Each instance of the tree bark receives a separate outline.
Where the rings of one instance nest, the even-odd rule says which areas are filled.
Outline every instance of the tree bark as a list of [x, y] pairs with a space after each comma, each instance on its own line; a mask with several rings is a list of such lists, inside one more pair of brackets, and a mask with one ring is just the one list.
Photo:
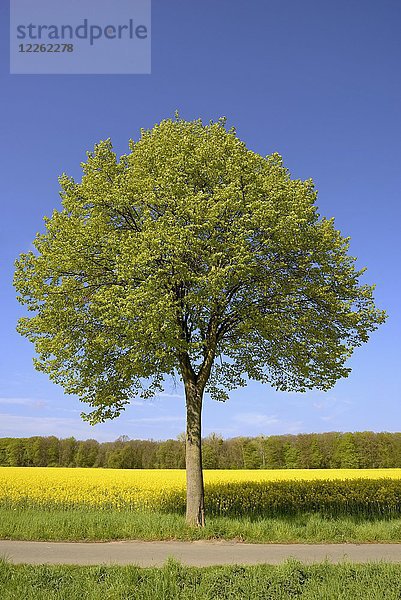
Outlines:
[[201, 391], [193, 380], [185, 382], [186, 404], [187, 417], [186, 438], [186, 521], [189, 525], [201, 527], [205, 526], [204, 488], [202, 466], [201, 441], [201, 419], [203, 390]]
[[[201, 445], [201, 419], [203, 395], [211, 370], [215, 354], [217, 339], [217, 317], [212, 316], [209, 322], [203, 357], [203, 361], [196, 375], [187, 352], [181, 353], [179, 357], [182, 377], [184, 382], [186, 401], [186, 416], [187, 420], [186, 431], [186, 521], [188, 525], [203, 527], [205, 523], [204, 490]], [[182, 325], [182, 320], [178, 319], [185, 339], [186, 327]]]

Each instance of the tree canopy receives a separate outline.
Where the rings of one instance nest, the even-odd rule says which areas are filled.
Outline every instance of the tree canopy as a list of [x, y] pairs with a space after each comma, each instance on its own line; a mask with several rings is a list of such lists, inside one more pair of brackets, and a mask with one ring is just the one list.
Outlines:
[[245, 384], [246, 377], [268, 383], [277, 389], [302, 391], [312, 388], [326, 390], [351, 370], [345, 364], [355, 347], [360, 345], [384, 318], [384, 313], [375, 308], [371, 286], [358, 283], [363, 270], [356, 270], [353, 258], [348, 255], [349, 239], [341, 236], [332, 219], [320, 218], [315, 205], [316, 192], [312, 181], [293, 180], [278, 154], [263, 157], [249, 150], [232, 129], [227, 132], [223, 119], [205, 126], [199, 119], [190, 123], [178, 118], [164, 121], [142, 134], [139, 142], [130, 141], [130, 153], [117, 159], [109, 139], [98, 144], [82, 166], [83, 175], [81, 183], [64, 174], [60, 177], [62, 208], [46, 219], [46, 232], [35, 237], [36, 252], [23, 253], [16, 264], [15, 284], [20, 300], [36, 315], [19, 320], [18, 330], [34, 342], [38, 356], [34, 365], [94, 408], [87, 418], [93, 423], [117, 416], [133, 395], [149, 396], [161, 389], [163, 377], [181, 372], [183, 361], [206, 384], [206, 389], [216, 401], [226, 399], [228, 390]]

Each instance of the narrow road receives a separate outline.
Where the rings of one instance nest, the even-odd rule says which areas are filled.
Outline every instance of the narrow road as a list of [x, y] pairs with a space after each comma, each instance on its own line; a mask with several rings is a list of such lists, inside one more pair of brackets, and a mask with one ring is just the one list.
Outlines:
[[305, 563], [321, 562], [326, 559], [334, 563], [346, 560], [360, 563], [365, 562], [384, 560], [388, 562], [401, 562], [401, 544], [253, 544], [215, 541], [173, 542], [159, 542], [125, 541], [98, 543], [33, 542], [0, 540], [0, 556], [15, 563], [44, 564], [78, 564], [82, 565], [105, 564], [133, 564], [144, 567], [149, 566], [161, 566], [169, 557], [173, 557], [183, 564], [197, 566], [236, 564], [280, 563], [289, 557], [293, 557]]

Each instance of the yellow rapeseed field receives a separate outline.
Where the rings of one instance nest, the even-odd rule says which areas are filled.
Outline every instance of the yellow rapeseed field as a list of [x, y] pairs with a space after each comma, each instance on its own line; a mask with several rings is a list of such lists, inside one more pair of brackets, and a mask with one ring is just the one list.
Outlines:
[[[10, 506], [66, 507], [70, 508], [79, 507], [126, 509], [145, 508], [143, 509], [163, 508], [165, 502], [171, 503], [171, 498], [175, 496], [180, 503], [185, 495], [185, 470], [133, 470], [89, 468], [0, 467], [0, 504]], [[230, 483], [307, 480], [316, 480], [377, 479], [382, 478], [401, 479], [401, 469], [353, 469], [307, 470], [205, 470], [204, 475], [206, 489], [209, 484], [226, 484]]]

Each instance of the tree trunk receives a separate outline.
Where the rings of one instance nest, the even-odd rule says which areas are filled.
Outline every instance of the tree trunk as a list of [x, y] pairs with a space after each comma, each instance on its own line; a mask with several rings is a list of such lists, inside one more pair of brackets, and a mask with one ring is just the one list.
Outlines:
[[201, 443], [201, 422], [202, 400], [203, 393], [199, 390], [194, 382], [190, 381], [185, 384], [187, 417], [186, 438], [186, 521], [188, 525], [203, 527], [205, 523], [204, 498], [204, 490], [202, 466]]

